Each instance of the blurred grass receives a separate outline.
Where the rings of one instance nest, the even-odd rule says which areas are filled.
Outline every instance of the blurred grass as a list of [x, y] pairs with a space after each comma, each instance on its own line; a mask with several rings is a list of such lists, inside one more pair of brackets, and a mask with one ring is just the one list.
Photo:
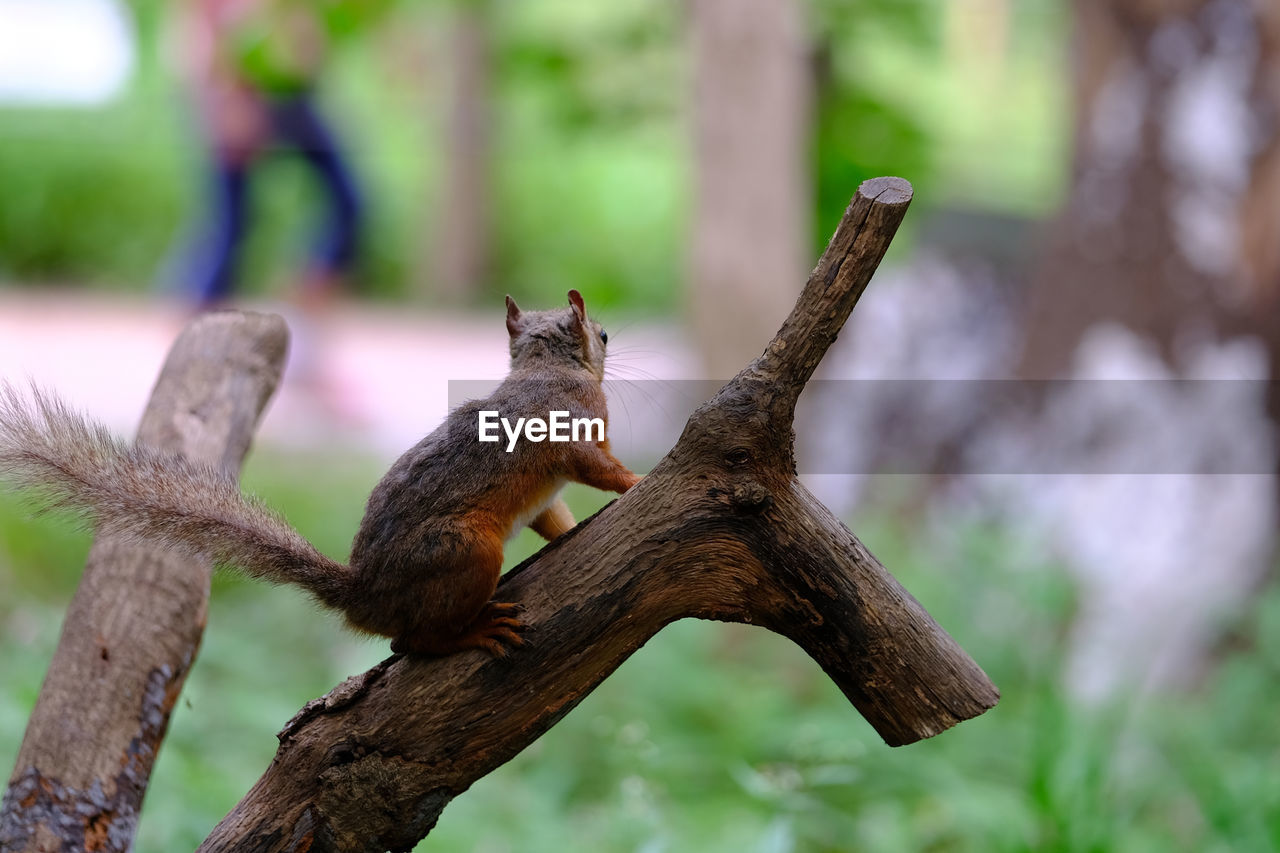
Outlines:
[[[786, 641], [760, 630], [686, 620], [663, 631], [539, 742], [451, 804], [421, 850], [528, 851], [899, 851], [1263, 851], [1280, 849], [1280, 802], [1274, 717], [1280, 697], [1280, 596], [1273, 590], [1257, 599], [1213, 673], [1189, 695], [1088, 707], [1075, 704], [1059, 689], [1064, 643], [1075, 604], [1072, 586], [1028, 544], [997, 528], [958, 524], [926, 538], [908, 524], [871, 516], [852, 525], [868, 545], [992, 676], [1004, 694], [997, 708], [929, 741], [889, 750], [811, 661]], [[177, 709], [146, 800], [137, 850], [192, 849], [259, 776], [274, 754], [276, 731], [302, 704], [386, 655], [385, 643], [356, 639], [293, 590], [263, 586], [222, 573], [217, 579], [203, 648]], [[13, 496], [0, 497], [0, 758], [14, 756], [89, 540], [53, 519], [32, 519]], [[245, 484], [277, 507], [326, 552], [342, 558], [380, 465], [374, 460], [260, 453], [250, 459]], [[582, 488], [569, 496], [579, 517], [593, 510], [605, 497]], [[528, 533], [509, 548], [509, 564], [539, 545]]]

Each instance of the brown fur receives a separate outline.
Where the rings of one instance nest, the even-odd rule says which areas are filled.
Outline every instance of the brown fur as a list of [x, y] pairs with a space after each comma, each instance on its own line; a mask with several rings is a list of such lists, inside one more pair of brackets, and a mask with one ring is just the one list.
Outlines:
[[101, 531], [202, 554], [266, 580], [301, 585], [326, 604], [342, 611], [353, 628], [393, 638], [394, 650], [435, 655], [476, 647], [498, 654], [521, 642], [513, 605], [490, 601], [500, 576], [504, 543], [522, 521], [550, 540], [573, 526], [573, 518], [556, 494], [568, 479], [620, 493], [640, 479], [610, 453], [608, 442], [520, 442], [508, 454], [505, 441], [481, 444], [476, 436], [479, 410], [496, 410], [511, 420], [567, 409], [572, 417], [608, 418], [603, 390], [604, 343], [600, 326], [588, 318], [578, 291], [569, 291], [569, 309], [523, 313], [508, 296], [507, 324], [512, 358], [509, 376], [488, 399], [463, 405], [396, 462], [372, 492], [347, 566], [326, 558], [274, 512], [240, 492], [234, 481], [216, 470], [120, 441], [52, 396], [33, 389], [28, 400], [9, 385], [0, 394], [0, 478], [42, 493], [48, 508], [72, 510]]

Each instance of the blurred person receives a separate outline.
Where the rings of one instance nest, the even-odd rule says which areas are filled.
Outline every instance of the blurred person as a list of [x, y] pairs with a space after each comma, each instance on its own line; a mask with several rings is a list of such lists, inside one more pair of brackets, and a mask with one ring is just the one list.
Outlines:
[[363, 215], [361, 195], [332, 127], [316, 105], [316, 92], [333, 34], [329, 15], [336, 4], [303, 0], [186, 0], [179, 8], [176, 58], [195, 107], [206, 152], [207, 211], [184, 261], [182, 287], [201, 310], [223, 306], [233, 298], [237, 284], [238, 262], [251, 225], [250, 174], [268, 155], [283, 152], [299, 155], [321, 186], [324, 208], [306, 266], [293, 285], [293, 298], [302, 312], [295, 325], [294, 375], [333, 398], [333, 381], [319, 369], [314, 352], [317, 327], [337, 294], [350, 279], [357, 259]]
[[238, 257], [248, 231], [250, 212], [248, 195], [250, 171], [265, 155], [281, 150], [299, 154], [322, 186], [326, 209], [308, 265], [297, 286], [304, 306], [325, 302], [350, 275], [356, 259], [362, 215], [361, 196], [335, 135], [315, 103], [315, 90], [326, 56], [329, 37], [320, 5], [298, 0], [187, 0], [180, 26], [180, 61], [197, 110], [208, 153], [210, 216], [198, 236], [186, 284], [194, 300], [204, 308], [225, 303], [234, 293]]

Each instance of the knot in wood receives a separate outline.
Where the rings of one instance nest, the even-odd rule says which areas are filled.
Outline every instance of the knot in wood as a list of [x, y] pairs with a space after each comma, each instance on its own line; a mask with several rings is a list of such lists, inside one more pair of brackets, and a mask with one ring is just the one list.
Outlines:
[[367, 756], [370, 752], [365, 745], [355, 738], [344, 738], [336, 743], [331, 745], [325, 750], [324, 763], [326, 767], [340, 767], [354, 762]]
[[734, 485], [730, 498], [732, 504], [739, 509], [753, 513], [762, 511], [772, 504], [772, 495], [764, 485], [754, 480], [747, 480]]

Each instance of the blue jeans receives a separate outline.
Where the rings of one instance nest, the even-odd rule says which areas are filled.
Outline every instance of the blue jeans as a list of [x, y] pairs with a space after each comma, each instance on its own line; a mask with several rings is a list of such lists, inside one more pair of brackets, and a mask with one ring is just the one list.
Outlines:
[[[318, 273], [336, 275], [349, 272], [356, 260], [363, 205], [354, 179], [328, 126], [317, 111], [308, 93], [266, 101], [271, 143], [301, 156], [319, 181], [324, 192], [325, 210], [311, 250], [311, 269]], [[201, 304], [208, 305], [228, 299], [234, 291], [237, 262], [249, 225], [248, 189], [253, 162], [232, 162], [214, 152], [210, 159], [211, 216], [197, 235], [186, 280], [191, 293]]]

